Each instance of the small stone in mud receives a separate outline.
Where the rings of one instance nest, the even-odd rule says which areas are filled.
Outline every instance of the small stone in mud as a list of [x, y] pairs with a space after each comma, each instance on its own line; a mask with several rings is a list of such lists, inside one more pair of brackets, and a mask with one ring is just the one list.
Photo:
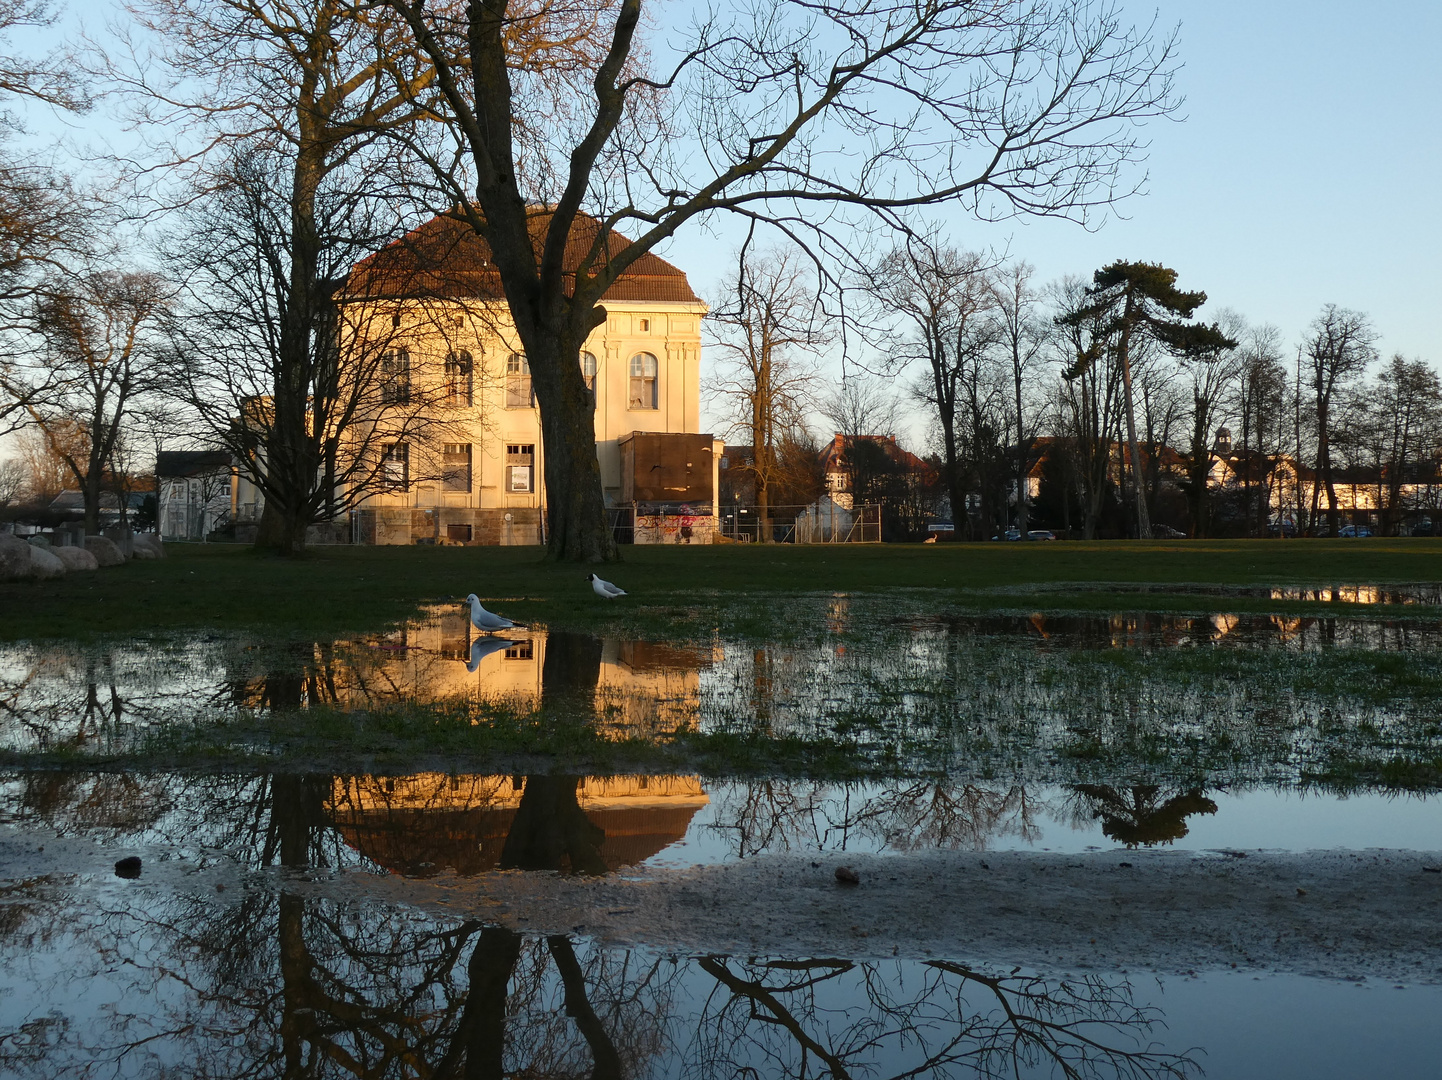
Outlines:
[[1123, 861], [1118, 863], [1119, 868], [1132, 868], [1133, 866], [1132, 862], [1127, 862]]
[[142, 861], [137, 855], [119, 859], [115, 864], [114, 868], [116, 876], [127, 879], [134, 879], [139, 877], [141, 873]]
[[1299, 897], [1307, 895], [1307, 890], [1300, 887], [1296, 889], [1296, 893]]
[[1433, 867], [1425, 866], [1422, 868], [1424, 872], [1442, 874], [1442, 866]]
[[836, 868], [835, 873], [835, 879], [839, 884], [848, 885], [858, 885], [860, 882], [859, 874], [850, 867], [841, 866]]

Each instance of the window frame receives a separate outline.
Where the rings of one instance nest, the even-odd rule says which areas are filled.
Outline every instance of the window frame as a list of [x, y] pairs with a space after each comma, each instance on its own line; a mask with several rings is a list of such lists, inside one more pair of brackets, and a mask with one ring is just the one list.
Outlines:
[[[633, 354], [629, 363], [628, 411], [654, 411], [659, 409], [659, 358], [653, 353], [642, 351]], [[654, 368], [649, 375], [645, 372], [648, 360]]]
[[[444, 492], [469, 494], [473, 491], [474, 443], [445, 443], [442, 447], [442, 488]], [[464, 455], [464, 464], [451, 461], [453, 457], [458, 458]], [[463, 469], [465, 485], [457, 483]]]
[[[383, 490], [394, 492], [405, 492], [409, 490], [410, 483], [409, 472], [409, 444], [405, 442], [382, 443], [379, 470], [381, 476]], [[400, 467], [400, 480], [393, 478], [393, 466], [398, 463]]]
[[474, 405], [474, 358], [468, 350], [461, 349], [448, 352], [445, 362], [446, 396], [447, 404], [453, 407], [469, 407]]
[[[508, 444], [506, 448], [506, 494], [530, 494], [536, 491], [535, 460], [535, 444]], [[516, 486], [516, 472], [519, 468], [525, 470], [525, 486], [520, 487]]]
[[382, 351], [380, 363], [380, 395], [383, 404], [409, 404], [411, 399], [411, 363], [410, 350], [402, 345]]
[[[512, 352], [507, 356], [506, 367], [504, 408], [509, 409], [529, 409], [535, 407], [534, 386], [527, 357], [522, 352]], [[525, 404], [518, 403], [524, 397]]]

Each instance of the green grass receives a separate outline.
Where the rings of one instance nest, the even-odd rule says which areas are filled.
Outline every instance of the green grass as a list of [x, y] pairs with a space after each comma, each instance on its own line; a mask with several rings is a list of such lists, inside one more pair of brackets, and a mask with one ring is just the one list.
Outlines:
[[[248, 630], [299, 638], [374, 629], [410, 617], [426, 602], [459, 598], [472, 591], [512, 617], [557, 629], [690, 638], [714, 633], [761, 638], [809, 633], [810, 604], [795, 612], [779, 599], [915, 589], [896, 598], [899, 609], [1044, 607], [1050, 610], [1317, 610], [1315, 605], [1213, 595], [1108, 593], [1105, 584], [1238, 586], [1414, 583], [1442, 581], [1442, 539], [1366, 540], [1127, 542], [944, 545], [635, 547], [624, 549], [625, 561], [602, 570], [632, 594], [611, 604], [591, 594], [583, 567], [545, 563], [537, 548], [320, 548], [295, 561], [265, 557], [231, 545], [170, 545], [170, 558], [37, 583], [0, 583], [0, 639], [91, 638], [201, 629]], [[1436, 614], [1398, 607], [1395, 614]], [[1068, 584], [1091, 586], [1085, 591], [1067, 592]]]

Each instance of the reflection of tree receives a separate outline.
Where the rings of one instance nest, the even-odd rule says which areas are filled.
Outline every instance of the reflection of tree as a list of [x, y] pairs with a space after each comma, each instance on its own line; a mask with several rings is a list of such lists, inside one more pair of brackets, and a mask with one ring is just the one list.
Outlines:
[[696, 964], [729, 994], [710, 996], [695, 1045], [700, 1071], [706, 1075], [785, 1075], [800, 1080], [825, 1074], [836, 1080], [857, 1075], [876, 1075], [875, 1059], [885, 1061], [885, 1077], [939, 1077], [955, 1075], [959, 1066], [980, 1077], [1018, 1076], [1042, 1065], [1065, 1077], [1181, 1078], [1198, 1071], [1188, 1057], [1164, 1053], [1145, 1040], [1161, 1018], [1154, 1010], [1134, 1004], [1128, 983], [1094, 976], [1053, 981], [1033, 976], [999, 976], [951, 962], [931, 960], [920, 966], [919, 983], [911, 983], [899, 966], [891, 977], [882, 964], [828, 959], [742, 962], [722, 957], [705, 957]]
[[589, 874], [605, 874], [607, 869], [600, 850], [606, 832], [587, 819], [578, 802], [577, 793], [581, 777], [534, 775], [526, 779], [520, 803], [503, 846], [500, 862], [502, 869], [561, 870]]
[[848, 785], [835, 789], [819, 783], [768, 779], [712, 790], [717, 811], [711, 828], [726, 835], [733, 854], [744, 857], [767, 851], [799, 849], [845, 850], [860, 838], [880, 847], [904, 851], [941, 848], [983, 849], [1000, 836], [1015, 835], [1029, 842], [1041, 835], [1035, 819], [1044, 806], [1021, 785], [993, 787], [958, 781], [915, 781], [877, 787]]
[[1104, 835], [1129, 847], [1146, 846], [1172, 842], [1188, 834], [1187, 817], [1199, 814], [1216, 814], [1218, 806], [1198, 789], [1181, 792], [1166, 798], [1162, 789], [1154, 785], [1139, 785], [1126, 789], [1097, 785], [1076, 785], [1075, 815], [1081, 821], [1101, 819]]
[[[178, 844], [222, 845], [251, 874], [239, 899], [220, 902], [208, 892], [128, 892], [130, 907], [98, 914], [58, 891], [35, 890], [26, 898], [28, 926], [43, 924], [73, 941], [66, 978], [81, 986], [100, 973], [124, 972], [134, 987], [128, 1007], [83, 1024], [67, 1023], [61, 1006], [21, 1055], [0, 1048], [0, 1069], [45, 1078], [96, 1062], [129, 1072], [162, 1071], [164, 1061], [187, 1060], [188, 1075], [425, 1078], [654, 1075], [887, 1077], [1000, 1076], [1037, 1068], [1070, 1077], [1162, 1078], [1188, 1076], [1190, 1063], [1146, 1043], [1157, 1016], [1133, 1002], [1127, 983], [1095, 977], [1059, 980], [995, 975], [955, 963], [860, 962], [842, 959], [748, 960], [713, 956], [677, 961], [642, 950], [606, 948], [564, 935], [534, 936], [473, 921], [437, 919], [398, 904], [310, 895], [298, 881], [358, 860], [329, 822], [330, 776], [156, 778], [155, 787], [171, 814], [134, 813], [134, 797], [107, 817], [90, 808], [103, 794], [93, 783], [49, 790], [48, 817], [75, 830], [122, 838], [124, 825]], [[595, 855], [596, 834], [582, 827], [574, 778], [531, 776], [507, 843], [510, 867], [582, 869]], [[888, 790], [907, 822], [969, 806], [964, 788], [939, 797], [924, 784]], [[31, 956], [34, 934], [0, 938], [10, 957]], [[57, 982], [48, 999], [63, 1007], [67, 985]], [[994, 808], [1016, 793], [996, 792], [980, 803]], [[278, 867], [279, 881], [259, 876], [267, 866]]]

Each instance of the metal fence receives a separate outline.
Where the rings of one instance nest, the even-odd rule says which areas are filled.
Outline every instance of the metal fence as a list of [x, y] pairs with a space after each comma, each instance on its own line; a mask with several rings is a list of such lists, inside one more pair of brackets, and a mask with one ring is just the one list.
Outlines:
[[817, 503], [804, 506], [772, 506], [767, 508], [765, 521], [755, 506], [722, 506], [717, 527], [722, 537], [739, 542], [760, 542], [769, 535], [770, 542], [812, 544], [880, 543], [881, 539], [881, 514], [879, 505], [865, 504], [849, 508], [825, 498]]

